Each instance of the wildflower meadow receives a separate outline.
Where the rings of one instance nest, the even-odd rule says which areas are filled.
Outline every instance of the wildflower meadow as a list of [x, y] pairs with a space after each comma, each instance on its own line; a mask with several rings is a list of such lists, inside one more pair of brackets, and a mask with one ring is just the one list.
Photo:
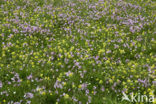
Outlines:
[[156, 104], [156, 0], [0, 0], [0, 82], [0, 104]]

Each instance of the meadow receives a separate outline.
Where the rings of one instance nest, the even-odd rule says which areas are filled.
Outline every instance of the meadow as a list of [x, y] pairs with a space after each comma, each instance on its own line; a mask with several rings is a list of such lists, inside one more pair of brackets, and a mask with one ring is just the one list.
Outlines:
[[122, 99], [123, 93], [128, 95], [137, 94], [151, 96], [156, 96], [156, 0], [0, 0], [0, 63], [0, 104], [147, 104], [156, 104], [156, 98], [154, 98], [152, 103], [148, 101], [140, 102], [136, 101], [132, 102], [128, 101]]

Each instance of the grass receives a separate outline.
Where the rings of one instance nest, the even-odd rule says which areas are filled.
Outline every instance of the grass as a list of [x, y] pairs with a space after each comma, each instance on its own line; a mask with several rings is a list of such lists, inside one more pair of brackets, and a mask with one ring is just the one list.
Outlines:
[[155, 1], [153, 0], [124, 0], [120, 1], [116, 0], [49, 0], [2, 0], [1, 5], [1, 9], [0, 40], [0, 103], [5, 104], [14, 104], [19, 103], [24, 104], [28, 103], [35, 104], [84, 104], [88, 103], [95, 104], [123, 104], [127, 103], [136, 104], [140, 103], [155, 104], [156, 99], [152, 101], [142, 102], [137, 100], [132, 102], [126, 101], [127, 100], [122, 101], [123, 91], [130, 99], [130, 94], [137, 94], [156, 97], [156, 35]]

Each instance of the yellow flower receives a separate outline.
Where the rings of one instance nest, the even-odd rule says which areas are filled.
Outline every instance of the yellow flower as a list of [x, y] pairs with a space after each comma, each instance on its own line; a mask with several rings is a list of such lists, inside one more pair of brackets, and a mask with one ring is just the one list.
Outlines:
[[106, 51], [104, 49], [100, 49], [98, 52], [98, 54], [104, 53]]
[[65, 82], [63, 83], [64, 87], [67, 83]]
[[61, 81], [61, 79], [59, 78], [56, 79], [59, 81]]
[[40, 77], [44, 76], [42, 75], [44, 74], [40, 74]]
[[50, 78], [49, 77], [45, 77], [45, 80], [50, 80]]
[[85, 54], [85, 58], [88, 58], [90, 56], [86, 55]]
[[121, 84], [125, 85], [127, 83], [124, 82]]
[[78, 88], [82, 88], [82, 85], [79, 85]]
[[116, 78], [114, 77], [116, 76], [112, 76], [112, 79]]
[[59, 52], [62, 53], [63, 52], [62, 49], [59, 49]]
[[127, 82], [130, 83], [132, 81], [128, 79]]
[[3, 101], [4, 102], [6, 102], [5, 98]]
[[71, 57], [70, 53], [67, 53], [67, 57], [70, 58], [71, 58]]
[[69, 77], [72, 77], [73, 75], [73, 73], [71, 73], [70, 72]]
[[154, 63], [151, 67], [151, 69], [154, 69], [155, 67]]
[[107, 59], [106, 64], [109, 64], [111, 62], [108, 60]]
[[100, 79], [96, 78], [96, 82], [97, 81]]
[[15, 52], [10, 53], [13, 55], [15, 55]]
[[93, 94], [94, 92], [95, 91], [90, 92]]
[[58, 66], [62, 65], [61, 61], [60, 63], [59, 61]]
[[121, 54], [125, 53], [125, 51], [123, 50], [119, 50]]
[[38, 59], [38, 56], [35, 56], [36, 59]]
[[1, 67], [5, 66], [3, 65], [5, 64], [0, 64]]
[[108, 81], [111, 83], [113, 83], [113, 80], [111, 79]]
[[72, 87], [75, 88], [75, 85], [73, 83]]
[[52, 95], [52, 93], [49, 94]]
[[153, 104], [156, 104], [156, 98], [154, 98], [154, 100]]
[[70, 51], [73, 51], [74, 49], [73, 45], [70, 49]]
[[64, 40], [62, 40], [62, 42], [64, 45], [66, 41]]
[[42, 95], [46, 95], [46, 92], [42, 92]]
[[66, 93], [64, 96], [65, 99], [68, 99], [69, 97], [68, 93], [67, 95]]
[[46, 40], [48, 41], [49, 39], [47, 36]]
[[103, 84], [103, 81], [101, 80], [100, 79], [99, 84]]

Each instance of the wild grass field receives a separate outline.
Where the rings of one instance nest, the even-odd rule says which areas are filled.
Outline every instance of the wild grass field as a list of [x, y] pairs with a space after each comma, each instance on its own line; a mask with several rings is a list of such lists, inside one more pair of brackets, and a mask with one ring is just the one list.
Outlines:
[[[156, 98], [153, 98], [153, 102], [147, 101], [145, 97], [140, 103], [137, 99], [139, 95], [153, 96], [156, 97], [156, 0], [0, 0], [0, 51], [0, 104], [156, 104]], [[127, 101], [123, 99], [123, 94], [129, 95], [136, 94], [137, 98], [133, 101]]]

